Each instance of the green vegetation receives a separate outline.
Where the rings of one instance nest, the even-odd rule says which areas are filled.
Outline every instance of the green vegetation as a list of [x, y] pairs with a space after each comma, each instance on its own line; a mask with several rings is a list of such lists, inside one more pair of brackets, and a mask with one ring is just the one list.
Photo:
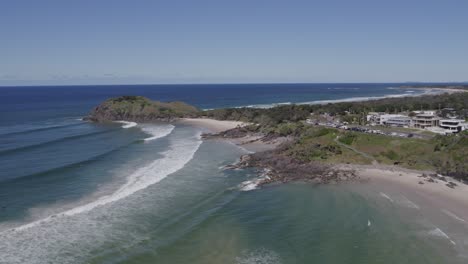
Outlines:
[[342, 121], [347, 121], [351, 123], [359, 123], [369, 111], [387, 112], [391, 113], [403, 110], [407, 111], [446, 108], [453, 108], [458, 115], [463, 118], [468, 117], [468, 92], [466, 93], [446, 94], [430, 96], [398, 98], [390, 98], [372, 101], [360, 102], [347, 102], [323, 105], [292, 105], [280, 106], [268, 109], [241, 108], [219, 109], [201, 112], [200, 114], [211, 118], [225, 120], [237, 120], [255, 123], [257, 125], [244, 128], [252, 132], [261, 132], [269, 136], [290, 136], [296, 138], [294, 142], [282, 147], [278, 151], [283, 154], [301, 162], [321, 161], [327, 163], [348, 163], [369, 164], [374, 161], [384, 164], [395, 165], [413, 169], [434, 170], [445, 175], [449, 175], [468, 180], [468, 133], [461, 133], [457, 135], [429, 137], [428, 139], [400, 138], [382, 135], [353, 132], [347, 132], [335, 129], [318, 127], [305, 124], [301, 122], [310, 117], [325, 113], [331, 116], [339, 116]]
[[[426, 140], [411, 138], [399, 138], [381, 135], [369, 134], [357, 132], [346, 132], [335, 129], [314, 127], [312, 126], [304, 130], [306, 131], [294, 142], [282, 148], [283, 154], [294, 158], [303, 162], [318, 160], [331, 163], [347, 163], [368, 164], [372, 161], [367, 156], [371, 157], [382, 164], [394, 165], [395, 164], [406, 168], [424, 170], [434, 170], [445, 175], [450, 175], [462, 179], [468, 180], [468, 133], [460, 133], [459, 135], [443, 136], [438, 136], [430, 140]], [[337, 144], [336, 140], [350, 147], [346, 148]]]
[[345, 144], [350, 145], [352, 144], [356, 137], [357, 137], [355, 133], [345, 133], [343, 136], [339, 137], [339, 141]]
[[236, 120], [256, 123], [265, 126], [273, 126], [285, 122], [294, 122], [307, 119], [311, 113], [320, 114], [327, 113], [333, 116], [340, 116], [342, 120], [351, 123], [360, 123], [365, 119], [365, 115], [369, 112], [384, 112], [393, 113], [403, 111], [409, 111], [424, 110], [444, 108], [453, 108], [455, 113], [463, 118], [468, 118], [468, 92], [416, 97], [390, 98], [361, 102], [346, 102], [321, 105], [285, 105], [267, 109], [245, 108], [238, 108], [218, 109], [201, 112], [201, 115], [220, 120]]
[[256, 123], [261, 125], [263, 127], [274, 127], [281, 123], [289, 123], [307, 119], [311, 113], [308, 105], [286, 105], [266, 109], [250, 108], [230, 108], [210, 110], [202, 113], [204, 116], [220, 120], [232, 120]]
[[276, 151], [280, 154], [303, 163], [318, 161], [326, 163], [346, 163], [369, 164], [373, 162], [378, 162], [384, 164], [393, 164], [412, 169], [430, 169], [445, 175], [449, 175], [468, 180], [468, 133], [460, 133], [456, 135], [431, 137], [425, 140], [414, 138], [400, 138], [388, 136], [345, 131], [336, 129], [313, 126], [305, 123], [305, 119], [325, 113], [324, 117], [337, 116], [352, 123], [360, 122], [368, 111], [391, 112], [404, 110], [409, 111], [423, 109], [453, 108], [458, 115], [465, 118], [468, 116], [468, 93], [457, 93], [432, 96], [397, 98], [391, 98], [373, 101], [340, 103], [323, 105], [287, 105], [266, 109], [242, 108], [220, 109], [205, 111], [200, 111], [194, 107], [181, 102], [172, 102], [168, 103], [158, 102], [139, 96], [124, 96], [107, 100], [93, 110], [87, 119], [98, 122], [120, 120], [144, 122], [159, 120], [170, 120], [180, 117], [207, 117], [222, 120], [236, 120], [250, 122], [254, 124], [224, 134], [242, 136], [248, 133], [263, 133], [268, 138], [274, 138], [280, 136], [286, 136], [294, 139], [291, 143], [284, 145]]
[[123, 96], [109, 99], [102, 103], [93, 110], [87, 118], [90, 120], [98, 122], [119, 120], [136, 121], [144, 121], [165, 120], [179, 117], [196, 116], [199, 111], [198, 109], [182, 102], [167, 102], [169, 103], [154, 101], [141, 96]]
[[370, 164], [370, 160], [355, 153], [351, 150], [343, 147], [336, 143], [335, 140], [342, 132], [335, 129], [315, 127], [309, 126], [303, 134], [294, 142], [283, 147], [282, 152], [286, 155], [303, 162], [318, 161], [329, 163], [347, 163]]

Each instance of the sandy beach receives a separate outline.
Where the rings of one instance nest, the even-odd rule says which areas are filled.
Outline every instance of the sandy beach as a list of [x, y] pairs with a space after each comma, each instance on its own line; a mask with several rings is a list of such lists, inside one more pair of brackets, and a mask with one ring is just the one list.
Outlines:
[[[415, 223], [423, 223], [427, 237], [435, 236], [453, 247], [445, 250], [456, 250], [457, 254], [462, 254], [467, 250], [465, 244], [465, 235], [468, 230], [468, 185], [449, 177], [436, 174], [430, 171], [420, 171], [407, 169], [395, 166], [377, 164], [373, 165], [337, 164], [335, 169], [350, 171], [355, 171], [359, 181], [343, 182], [342, 188], [350, 188], [365, 196], [377, 206], [383, 210], [391, 211], [398, 207], [398, 215], [393, 216]], [[259, 152], [273, 149], [289, 138], [280, 138], [270, 141], [262, 141], [262, 135], [256, 134], [238, 138], [222, 138], [213, 140], [226, 140], [253, 152]], [[231, 121], [221, 121], [209, 119], [183, 119], [181, 123], [202, 127], [214, 133], [244, 125], [246, 123]], [[247, 182], [246, 188], [251, 188], [252, 184], [256, 189], [261, 179], [261, 177]]]
[[248, 124], [243, 122], [237, 121], [225, 121], [217, 120], [206, 118], [182, 118], [177, 122], [184, 124], [186, 124], [201, 127], [207, 129], [212, 133], [219, 133], [219, 132], [235, 128], [239, 126], [244, 126]]
[[[434, 208], [438, 208], [444, 212], [449, 216], [463, 223], [468, 223], [468, 185], [447, 176], [432, 177], [428, 175], [434, 172], [429, 172], [413, 170], [393, 166], [377, 165], [354, 165], [348, 164], [338, 166], [342, 169], [351, 169], [356, 171], [356, 174], [360, 177], [364, 184], [369, 184], [380, 188], [384, 187], [393, 189], [410, 197], [415, 197]], [[451, 182], [457, 184], [452, 188], [446, 185]]]
[[[217, 120], [206, 118], [181, 118], [178, 122], [207, 129], [209, 133], [218, 133], [227, 130], [235, 128], [239, 126], [243, 126], [248, 125], [248, 123], [237, 121], [231, 121]], [[225, 139], [236, 145], [241, 146], [249, 151], [253, 152], [257, 152], [269, 150], [273, 149], [277, 146], [282, 143], [287, 139], [283, 138], [279, 138], [271, 141], [266, 142], [262, 141], [263, 135], [249, 135], [244, 137], [238, 138], [233, 138]]]
[[[344, 170], [355, 170], [362, 180], [377, 183], [391, 183], [402, 187], [424, 196], [431, 200], [436, 204], [441, 204], [464, 208], [468, 208], [468, 185], [458, 181], [450, 177], [444, 176], [446, 181], [438, 179], [433, 179], [430, 176], [422, 177], [423, 174], [429, 175], [435, 173], [428, 171], [420, 171], [407, 169], [395, 166], [375, 165], [339, 164], [337, 167]], [[246, 125], [247, 123], [236, 121], [223, 121], [205, 118], [185, 118], [180, 120], [181, 123], [202, 127], [213, 133], [217, 133], [240, 126]], [[281, 138], [268, 142], [263, 142], [260, 135], [253, 135], [240, 138], [229, 139], [232, 143], [242, 146], [251, 151], [255, 152], [273, 149], [287, 139]], [[468, 210], [459, 213], [468, 221]], [[450, 181], [456, 184], [453, 189], [447, 186]]]

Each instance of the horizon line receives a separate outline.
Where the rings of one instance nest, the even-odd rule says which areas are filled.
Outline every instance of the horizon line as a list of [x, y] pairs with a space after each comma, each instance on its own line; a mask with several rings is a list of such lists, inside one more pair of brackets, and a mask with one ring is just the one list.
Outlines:
[[195, 86], [206, 85], [250, 85], [254, 84], [269, 85], [294, 84], [468, 84], [468, 81], [438, 81], [434, 82], [418, 81], [406, 81], [402, 82], [256, 82], [222, 83], [140, 83], [108, 84], [55, 84], [21, 85], [1, 85], [0, 83], [0, 88], [7, 87], [73, 87], [96, 86], [130, 86], [134, 85], [139, 86], [154, 86], [187, 85], [191, 85]]

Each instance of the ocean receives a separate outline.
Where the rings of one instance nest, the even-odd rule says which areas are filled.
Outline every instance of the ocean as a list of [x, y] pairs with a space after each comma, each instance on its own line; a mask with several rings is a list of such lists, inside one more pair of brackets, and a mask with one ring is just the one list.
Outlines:
[[297, 103], [321, 103], [416, 95], [428, 92], [424, 90], [396, 89], [400, 84], [215, 84], [209, 85], [157, 85], [0, 87], [0, 263], [288, 263], [466, 263], [466, 236], [458, 234], [453, 246], [443, 231], [423, 217], [423, 209], [391, 202], [403, 195], [394, 189], [382, 191], [352, 185], [318, 186], [302, 183], [278, 184], [247, 191], [241, 188], [243, 182], [259, 177], [254, 169], [227, 171], [222, 167], [232, 163], [248, 151], [224, 141], [201, 141], [202, 129], [186, 125], [161, 123], [147, 124], [126, 123], [92, 124], [81, 120], [92, 108], [107, 98], [123, 95], [140, 95], [162, 101], [183, 101], [203, 109], [230, 107], [270, 107], [275, 105]]

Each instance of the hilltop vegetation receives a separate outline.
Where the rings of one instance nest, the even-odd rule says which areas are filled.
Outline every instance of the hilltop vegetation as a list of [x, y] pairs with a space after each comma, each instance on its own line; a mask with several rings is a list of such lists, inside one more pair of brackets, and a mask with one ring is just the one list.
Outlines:
[[175, 118], [183, 117], [196, 116], [199, 110], [195, 107], [182, 102], [167, 102], [169, 103], [154, 101], [141, 96], [120, 96], [122, 97], [112, 98], [105, 101], [91, 111], [91, 113], [85, 118], [95, 122], [100, 122], [121, 120], [143, 122], [148, 122], [158, 120], [171, 120]]

